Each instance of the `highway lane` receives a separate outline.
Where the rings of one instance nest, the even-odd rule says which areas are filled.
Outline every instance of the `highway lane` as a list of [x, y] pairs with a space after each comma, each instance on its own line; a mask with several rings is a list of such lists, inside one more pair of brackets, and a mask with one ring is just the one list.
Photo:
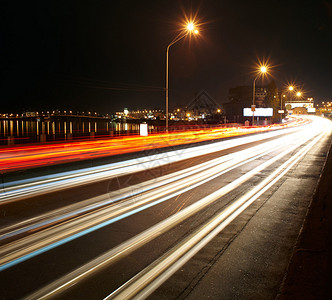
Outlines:
[[275, 124], [267, 126], [249, 127], [223, 127], [223, 126], [206, 129], [199, 128], [183, 131], [176, 131], [162, 134], [151, 134], [148, 136], [124, 136], [108, 139], [104, 139], [88, 140], [71, 142], [21, 146], [0, 148], [0, 170], [7, 173], [28, 168], [33, 168], [54, 165], [71, 162], [76, 162], [82, 160], [90, 160], [122, 154], [145, 151], [148, 146], [154, 149], [166, 147], [190, 144], [197, 142], [211, 141], [217, 139], [238, 136], [242, 136], [255, 133], [271, 131], [297, 126], [306, 123], [307, 119], [299, 118], [294, 122], [291, 121], [283, 124]]
[[[13, 180], [3, 183], [4, 192], [0, 196], [0, 202], [5, 203], [15, 201], [20, 199], [24, 199], [26, 195], [32, 196], [62, 189], [66, 189], [74, 186], [81, 185], [95, 181], [100, 181], [105, 178], [123, 175], [134, 172], [136, 172], [157, 166], [161, 166], [210, 153], [211, 153], [261, 140], [284, 134], [283, 132], [277, 131], [263, 133], [260, 137], [254, 136], [245, 137], [237, 140], [222, 141], [222, 143], [216, 143], [208, 145], [204, 145], [183, 151], [179, 150], [171, 151], [167, 151], [165, 155], [160, 153], [140, 158], [139, 160], [135, 159], [122, 161], [115, 163], [88, 168], [76, 170], [69, 172], [50, 174], [43, 176], [29, 178], [18, 180]], [[292, 132], [298, 129], [292, 127], [286, 130]], [[21, 159], [21, 152], [18, 154], [17, 160]], [[176, 135], [172, 137], [177, 140], [179, 136]], [[144, 146], [146, 147], [152, 146], [149, 144]], [[153, 144], [151, 149], [155, 149]], [[5, 163], [9, 166], [11, 163]], [[241, 128], [240, 132], [244, 131]], [[188, 136], [191, 137], [191, 132]]]
[[[0, 273], [8, 287], [4, 292], [5, 297], [16, 297], [25, 295], [46, 286], [33, 294], [31, 298], [37, 298], [48, 294], [71, 298], [84, 295], [92, 299], [128, 295], [132, 297], [132, 293], [147, 296], [195, 255], [199, 251], [219, 234], [248, 207], [254, 207], [256, 200], [276, 185], [313, 147], [317, 147], [331, 131], [329, 122], [324, 132], [324, 122], [317, 126], [313, 126], [317, 121], [311, 124], [283, 134], [263, 138], [262, 133], [256, 141], [252, 140], [247, 144], [240, 139], [228, 140], [238, 142], [229, 146], [212, 144], [218, 149], [207, 154], [207, 150], [192, 156], [183, 151], [183, 160], [171, 163], [177, 166], [174, 170], [166, 164], [159, 167], [161, 175], [154, 178], [155, 173], [145, 166], [145, 171], [132, 174], [119, 173], [117, 179], [127, 176], [135, 178], [132, 185], [126, 184], [107, 193], [98, 193], [99, 188], [97, 180], [91, 184], [84, 183], [84, 188], [97, 190], [94, 197], [77, 200], [75, 190], [66, 188], [59, 193], [40, 189], [42, 194], [30, 199], [20, 196], [13, 202], [2, 203], [2, 212], [11, 207], [13, 212], [18, 211], [23, 206], [32, 212], [18, 224], [12, 222], [1, 228], [1, 248]], [[62, 204], [68, 204], [63, 208], [51, 209], [33, 217], [34, 206], [29, 207], [29, 199], [35, 204], [40, 197], [55, 198], [66, 194], [73, 204], [61, 200]], [[18, 282], [20, 286], [19, 290], [13, 288]]]
[[[49, 211], [53, 205], [57, 211], [56, 215], [62, 215], [58, 205], [72, 204], [73, 196], [76, 203], [90, 198], [94, 198], [90, 202], [95, 203], [96, 199], [93, 197], [103, 198], [102, 193], [107, 194], [114, 192], [124, 197], [127, 192], [122, 190], [125, 185], [130, 190], [134, 190], [133, 186], [149, 180], [155, 181], [157, 177], [185, 169], [194, 164], [202, 163], [221, 156], [225, 156], [233, 151], [239, 151], [249, 146], [253, 146], [263, 140], [268, 140], [274, 137], [283, 135], [284, 131], [277, 131], [235, 139], [218, 141], [212, 144], [200, 145], [196, 147], [184, 149], [179, 149], [157, 153], [155, 149], [151, 155], [104, 165], [82, 169], [23, 179], [4, 183], [4, 188], [0, 194], [0, 203], [6, 207], [7, 227], [10, 220], [10, 215], [15, 215], [15, 224], [19, 221], [21, 217], [27, 219], [35, 217], [29, 214], [28, 206], [24, 211], [15, 210], [16, 205], [5, 205], [29, 197], [29, 204], [35, 203], [32, 214], [37, 210], [41, 210], [40, 215], [43, 210]], [[290, 128], [286, 132], [296, 132], [297, 128]], [[82, 204], [77, 205], [89, 205], [89, 199]], [[62, 191], [70, 189], [70, 193], [62, 193]], [[68, 211], [68, 205], [63, 209]], [[131, 176], [132, 172], [138, 176]]]

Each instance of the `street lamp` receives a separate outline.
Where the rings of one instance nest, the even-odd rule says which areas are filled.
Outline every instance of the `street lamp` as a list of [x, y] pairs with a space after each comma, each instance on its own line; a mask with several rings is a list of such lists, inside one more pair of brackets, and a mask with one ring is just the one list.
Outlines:
[[198, 34], [198, 30], [196, 28], [194, 23], [193, 22], [189, 22], [186, 26], [186, 29], [183, 31], [176, 37], [173, 40], [167, 47], [166, 54], [166, 132], [168, 132], [168, 107], [169, 99], [168, 101], [169, 89], [169, 82], [168, 84], [169, 78], [168, 74], [169, 54], [169, 50], [171, 46], [189, 34], [194, 33], [194, 34]]
[[[285, 93], [286, 93], [288, 89], [288, 97], [291, 98], [289, 95], [289, 92], [291, 92], [295, 89], [294, 88], [291, 84], [290, 87], [289, 85], [286, 91], [285, 89], [281, 92], [280, 96], [281, 106], [280, 108], [282, 112], [283, 109], [283, 99], [281, 99], [286, 97]], [[281, 122], [282, 120], [282, 113], [281, 114]]]
[[258, 72], [259, 72], [257, 76], [255, 78], [253, 82], [253, 99], [252, 110], [253, 114], [252, 121], [252, 125], [254, 125], [254, 119], [255, 103], [255, 83], [258, 78], [259, 77], [263, 74], [267, 72], [267, 67], [265, 66], [261, 66]]
[[289, 93], [290, 93], [289, 98], [290, 101], [294, 100], [293, 99], [291, 91], [292, 93], [294, 89], [294, 87], [292, 85], [288, 87]]
[[281, 105], [280, 103], [281, 117], [281, 121], [282, 123], [283, 115], [283, 102], [282, 98], [285, 98], [286, 95], [282, 93], [281, 93], [280, 97]]

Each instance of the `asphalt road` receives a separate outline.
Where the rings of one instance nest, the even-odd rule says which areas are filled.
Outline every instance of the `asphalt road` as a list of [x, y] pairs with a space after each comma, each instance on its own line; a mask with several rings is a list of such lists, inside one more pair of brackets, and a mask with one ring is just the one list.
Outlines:
[[274, 299], [277, 295], [326, 158], [331, 134], [331, 126], [316, 121], [305, 126], [269, 133], [264, 133], [192, 147], [163, 152], [154, 151], [151, 155], [117, 163], [104, 168], [74, 175], [64, 174], [57, 178], [39, 180], [10, 187], [1, 195], [0, 264], [1, 299], [52, 297], [62, 299], [120, 299], [129, 298], [172, 299]]

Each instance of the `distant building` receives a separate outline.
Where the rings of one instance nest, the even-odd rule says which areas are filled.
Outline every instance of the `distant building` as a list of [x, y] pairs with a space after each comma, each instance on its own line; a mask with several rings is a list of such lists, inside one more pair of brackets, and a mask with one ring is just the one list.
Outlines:
[[[242, 123], [248, 118], [243, 116], [243, 108], [250, 108], [253, 102], [253, 86], [237, 86], [237, 87], [229, 89], [229, 93], [228, 96], [229, 102], [223, 104], [225, 111], [226, 116], [229, 122], [238, 122]], [[261, 108], [259, 107], [266, 108], [267, 87], [258, 87], [258, 85], [255, 89], [255, 103], [256, 107]]]
[[116, 112], [116, 114], [117, 118], [122, 119], [148, 119], [153, 120], [160, 119], [164, 119], [164, 114], [162, 110], [156, 109], [149, 109], [137, 110], [129, 111], [126, 107], [123, 112]]
[[256, 107], [266, 107], [265, 101], [267, 96], [267, 88], [265, 87], [256, 87], [255, 90], [255, 103]]
[[292, 109], [292, 114], [299, 114], [303, 115], [308, 113], [306, 108], [302, 107], [296, 107]]
[[248, 86], [237, 86], [237, 87], [229, 89], [228, 100], [233, 103], [246, 103], [246, 105], [249, 105], [252, 101], [252, 87]]
[[36, 112], [25, 112], [24, 115], [26, 117], [35, 117], [36, 116]]
[[186, 106], [181, 105], [177, 105], [173, 110], [170, 115], [170, 119], [176, 121], [185, 120], [186, 118], [186, 110], [187, 112]]
[[[253, 86], [242, 85], [244, 86], [238, 86], [234, 88], [229, 89], [228, 98], [229, 102], [223, 104], [228, 122], [239, 122], [243, 123], [247, 118], [243, 117], [243, 108], [251, 107], [253, 100]], [[255, 103], [256, 107], [266, 107], [265, 101], [267, 94], [267, 87], [255, 87]]]
[[224, 108], [227, 120], [227, 121], [232, 123], [243, 122], [243, 108], [248, 107], [249, 107], [252, 102], [252, 87], [246, 86], [237, 86], [239, 87], [231, 88], [229, 89], [228, 98], [229, 102], [223, 104], [223, 108]]

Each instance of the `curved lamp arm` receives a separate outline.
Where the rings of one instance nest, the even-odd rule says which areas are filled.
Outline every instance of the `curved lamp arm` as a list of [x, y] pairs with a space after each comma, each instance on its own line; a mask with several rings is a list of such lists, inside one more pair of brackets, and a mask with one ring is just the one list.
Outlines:
[[165, 114], [166, 120], [166, 132], [168, 132], [168, 76], [168, 68], [169, 54], [169, 50], [171, 46], [183, 38], [187, 35], [188, 35], [188, 32], [184, 32], [186, 33], [181, 33], [176, 37], [174, 39], [167, 47], [166, 54], [166, 89], [165, 87], [166, 93], [166, 116]]

